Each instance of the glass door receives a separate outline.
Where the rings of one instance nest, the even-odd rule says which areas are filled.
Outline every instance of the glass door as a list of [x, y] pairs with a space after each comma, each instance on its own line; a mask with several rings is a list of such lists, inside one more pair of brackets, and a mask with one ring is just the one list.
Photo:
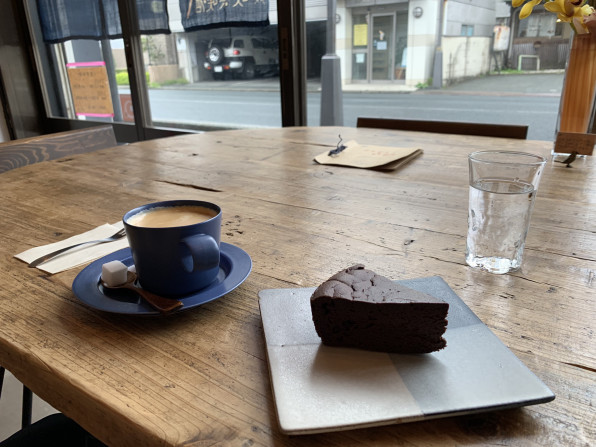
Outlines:
[[396, 16], [395, 48], [395, 56], [394, 65], [395, 69], [394, 80], [405, 80], [406, 76], [407, 60], [408, 19], [407, 12], [402, 13], [398, 12]]
[[361, 81], [366, 81], [367, 79], [368, 46], [369, 38], [368, 39], [369, 31], [368, 23], [369, 21], [369, 16], [367, 12], [366, 14], [353, 15], [353, 27], [352, 32], [353, 36], [352, 43], [352, 80]]
[[374, 81], [385, 81], [393, 79], [394, 55], [394, 37], [395, 33], [394, 14], [390, 15], [372, 15], [372, 49], [371, 72], [370, 79]]

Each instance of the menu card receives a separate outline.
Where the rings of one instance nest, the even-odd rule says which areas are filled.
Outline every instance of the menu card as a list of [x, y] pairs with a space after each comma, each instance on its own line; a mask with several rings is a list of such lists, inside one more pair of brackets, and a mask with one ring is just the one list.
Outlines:
[[416, 148], [393, 147], [372, 145], [360, 145], [356, 141], [352, 140], [338, 146], [336, 149], [325, 152], [316, 156], [314, 160], [318, 163], [335, 165], [384, 170], [393, 170], [398, 168], [409, 162], [423, 153], [422, 149]]
[[596, 144], [596, 134], [564, 132], [558, 132], [555, 142], [554, 151], [561, 154], [571, 154], [573, 151], [580, 155], [592, 155]]

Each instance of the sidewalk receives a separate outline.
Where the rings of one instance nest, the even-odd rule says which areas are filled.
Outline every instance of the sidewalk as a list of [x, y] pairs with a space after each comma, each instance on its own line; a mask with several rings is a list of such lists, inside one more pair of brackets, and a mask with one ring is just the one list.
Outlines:
[[[428, 88], [420, 89], [402, 84], [388, 83], [357, 83], [345, 84], [342, 89], [344, 93], [406, 93], [429, 94], [467, 94], [504, 95], [511, 94], [515, 95], [560, 96], [563, 83], [564, 70], [552, 70], [551, 71], [535, 72], [520, 74], [493, 74], [469, 79], [456, 84], [437, 89]], [[205, 81], [191, 84], [166, 86], [160, 88], [167, 89], [178, 89], [203, 90], [216, 91], [220, 90], [231, 91], [261, 91], [268, 92], [279, 91], [279, 77], [266, 77], [248, 80]], [[320, 79], [312, 79], [307, 81], [307, 93], [316, 93], [321, 91]]]
[[564, 70], [551, 70], [540, 72], [531, 72], [520, 74], [494, 74], [473, 78], [451, 86], [445, 87], [439, 90], [424, 90], [425, 92], [464, 93], [476, 94], [481, 93], [499, 95], [508, 93], [517, 95], [521, 94], [547, 96], [559, 96], [562, 90], [564, 75]]

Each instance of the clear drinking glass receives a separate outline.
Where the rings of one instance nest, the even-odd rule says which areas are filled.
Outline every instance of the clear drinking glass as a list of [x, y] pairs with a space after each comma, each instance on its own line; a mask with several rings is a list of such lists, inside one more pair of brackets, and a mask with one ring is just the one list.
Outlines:
[[480, 151], [469, 154], [469, 201], [466, 261], [468, 265], [497, 274], [503, 274], [517, 270], [521, 267], [524, 246], [537, 189], [546, 161], [542, 156], [528, 153], [503, 151]]

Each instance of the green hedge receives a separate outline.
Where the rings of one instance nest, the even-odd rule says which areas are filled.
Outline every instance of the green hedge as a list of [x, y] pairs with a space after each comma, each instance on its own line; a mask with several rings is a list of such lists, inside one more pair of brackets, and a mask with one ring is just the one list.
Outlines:
[[129, 85], [129, 80], [128, 73], [126, 72], [117, 72], [116, 75], [116, 81], [118, 85]]
[[[124, 70], [119, 70], [121, 71], [116, 71], [116, 81], [118, 85], [128, 85], [130, 84], [129, 79], [128, 72]], [[149, 83], [149, 74], [147, 71], [145, 74], [146, 78], [146, 82]]]

